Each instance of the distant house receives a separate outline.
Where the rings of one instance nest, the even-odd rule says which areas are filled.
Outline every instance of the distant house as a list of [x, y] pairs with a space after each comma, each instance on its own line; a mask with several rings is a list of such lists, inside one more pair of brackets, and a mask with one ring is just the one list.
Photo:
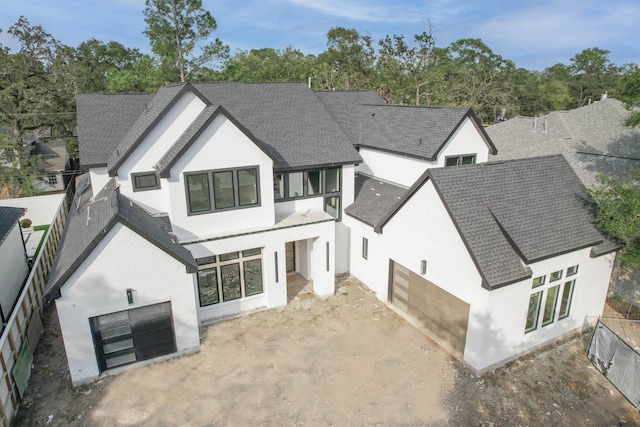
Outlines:
[[498, 154], [492, 155], [491, 160], [502, 160], [533, 157], [554, 154], [562, 154], [585, 185], [590, 186], [596, 183], [596, 175], [600, 173], [620, 179], [625, 179], [630, 171], [640, 167], [640, 129], [624, 127], [623, 122], [631, 115], [622, 102], [612, 98], [607, 98], [574, 110], [553, 112], [539, 117], [516, 117], [488, 127], [486, 131], [498, 149]]
[[70, 154], [66, 143], [62, 141], [58, 141], [50, 143], [45, 143], [35, 139], [31, 144], [32, 148], [30, 155], [37, 156], [42, 160], [39, 164], [39, 170], [43, 173], [37, 179], [35, 183], [36, 188], [43, 193], [64, 191], [70, 179], [70, 173], [71, 168], [70, 159]]
[[19, 222], [19, 219], [23, 216], [25, 209], [19, 208], [0, 206], [0, 315], [3, 324], [10, 314], [14, 304], [18, 297], [22, 286], [27, 278], [29, 271], [26, 253]]
[[55, 299], [73, 384], [79, 384], [136, 363], [143, 364], [199, 350], [199, 325], [254, 310], [284, 306], [289, 303], [288, 285], [302, 278], [319, 298], [334, 294], [336, 273], [351, 272], [405, 318], [422, 328], [477, 372], [482, 372], [577, 329], [587, 316], [601, 313], [615, 250], [590, 224], [589, 216], [580, 203], [580, 183], [564, 159], [558, 156], [501, 163], [485, 163], [497, 150], [471, 109], [388, 106], [373, 92], [313, 92], [303, 83], [222, 83], [168, 84], [153, 94], [84, 94], [77, 97], [80, 164], [89, 171], [80, 181], [46, 291], [47, 298]]

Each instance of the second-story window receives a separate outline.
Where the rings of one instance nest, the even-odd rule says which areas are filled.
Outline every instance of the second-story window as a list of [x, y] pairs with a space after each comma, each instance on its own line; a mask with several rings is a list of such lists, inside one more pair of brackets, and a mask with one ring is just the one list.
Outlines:
[[321, 196], [324, 196], [324, 210], [338, 220], [341, 220], [341, 166], [332, 168], [304, 171], [297, 171], [285, 173], [281, 172], [274, 173], [273, 178], [274, 201], [284, 201]]
[[259, 169], [255, 167], [240, 168], [225, 170], [207, 171], [185, 174], [188, 213], [192, 215], [259, 205], [259, 190], [258, 183]]
[[456, 166], [461, 165], [474, 164], [476, 159], [476, 158], [475, 154], [471, 155], [467, 155], [457, 156], [446, 157], [445, 160], [445, 166]]

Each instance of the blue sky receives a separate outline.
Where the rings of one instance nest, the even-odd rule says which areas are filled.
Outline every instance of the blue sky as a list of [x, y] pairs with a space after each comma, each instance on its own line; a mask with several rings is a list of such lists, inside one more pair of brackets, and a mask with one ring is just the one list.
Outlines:
[[[433, 25], [437, 45], [443, 47], [461, 38], [480, 38], [496, 53], [514, 61], [516, 66], [534, 70], [541, 70], [557, 63], [569, 64], [570, 58], [586, 48], [597, 47], [611, 51], [610, 59], [614, 64], [640, 63], [640, 1], [634, 0], [394, 0], [203, 0], [203, 7], [210, 11], [218, 23], [218, 29], [214, 35], [230, 46], [232, 50], [268, 47], [282, 49], [290, 45], [307, 53], [318, 54], [326, 48], [326, 33], [330, 28], [338, 26], [354, 28], [363, 34], [369, 34], [376, 41], [388, 34], [404, 34], [407, 38], [426, 30], [430, 21]], [[145, 0], [2, 0], [0, 43], [15, 48], [5, 30], [23, 14], [33, 24], [39, 24], [60, 41], [73, 47], [92, 37], [106, 42], [112, 40], [150, 53], [148, 41], [142, 33], [145, 27], [143, 12]]]

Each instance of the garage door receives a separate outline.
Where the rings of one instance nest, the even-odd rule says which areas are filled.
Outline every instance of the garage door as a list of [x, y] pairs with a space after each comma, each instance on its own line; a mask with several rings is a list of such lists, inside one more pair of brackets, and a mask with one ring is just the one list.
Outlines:
[[89, 318], [100, 372], [120, 366], [176, 352], [176, 347], [173, 326], [171, 306], [168, 302], [138, 308], [110, 313], [105, 315]]
[[390, 265], [390, 299], [393, 305], [413, 318], [445, 346], [462, 355], [464, 351], [469, 312], [469, 305], [463, 301], [401, 265], [391, 260]]

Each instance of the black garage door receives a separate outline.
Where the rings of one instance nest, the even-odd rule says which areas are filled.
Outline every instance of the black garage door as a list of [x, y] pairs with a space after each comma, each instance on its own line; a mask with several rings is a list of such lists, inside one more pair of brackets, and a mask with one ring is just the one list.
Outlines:
[[390, 302], [399, 309], [413, 318], [446, 348], [461, 356], [464, 352], [469, 312], [469, 304], [468, 304], [403, 266], [390, 260]]
[[90, 318], [90, 322], [96, 355], [101, 372], [116, 367], [176, 352], [176, 347], [173, 326], [171, 306], [170, 301], [138, 308], [110, 313], [105, 315]]

